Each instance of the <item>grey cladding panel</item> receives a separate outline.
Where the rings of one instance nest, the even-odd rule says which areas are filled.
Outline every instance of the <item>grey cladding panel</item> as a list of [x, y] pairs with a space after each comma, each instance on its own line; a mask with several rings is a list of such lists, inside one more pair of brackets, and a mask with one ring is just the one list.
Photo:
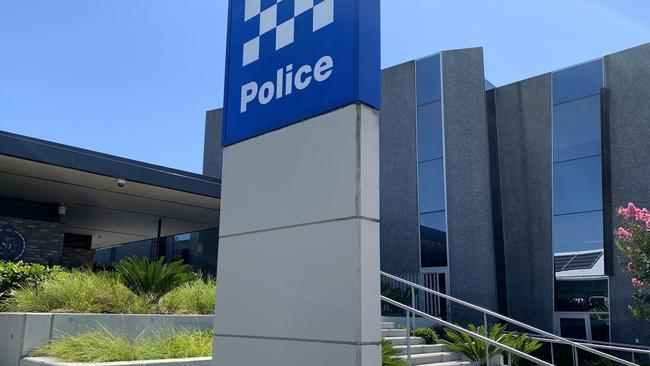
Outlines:
[[[647, 180], [650, 175], [650, 165], [646, 159], [650, 154], [650, 43], [642, 46], [608, 56], [605, 60], [607, 86], [610, 90], [611, 177], [612, 181], [612, 202], [614, 208], [632, 201], [642, 207], [650, 207], [650, 185]], [[614, 272], [610, 280], [611, 331], [613, 341], [634, 344], [637, 338], [643, 345], [650, 345], [650, 328], [646, 322], [632, 318], [627, 306], [631, 303], [631, 293], [633, 289], [629, 279], [623, 275], [624, 267], [624, 254], [616, 250], [614, 261]], [[615, 217], [614, 226], [621, 224]]]
[[223, 148], [221, 139], [222, 137], [222, 127], [223, 109], [217, 109], [206, 112], [205, 134], [204, 149], [203, 174], [209, 176], [218, 178], [222, 178], [222, 168]]
[[380, 198], [381, 270], [395, 274], [420, 272], [419, 222], [418, 215], [417, 182], [415, 74], [415, 62], [409, 62], [382, 71], [382, 108], [380, 112]]
[[497, 89], [497, 117], [503, 217], [509, 315], [514, 318], [551, 332], [553, 322], [553, 288], [552, 199], [551, 142], [551, 76], [547, 74]]
[[487, 308], [496, 309], [496, 278], [492, 220], [489, 148], [483, 57], [482, 48], [468, 49], [442, 53], [445, 151], [448, 226], [448, 243], [451, 289], [451, 295]]

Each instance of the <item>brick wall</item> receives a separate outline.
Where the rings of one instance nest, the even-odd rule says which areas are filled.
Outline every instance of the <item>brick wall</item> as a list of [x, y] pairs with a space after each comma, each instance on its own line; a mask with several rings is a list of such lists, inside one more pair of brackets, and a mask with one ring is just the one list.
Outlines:
[[91, 268], [94, 264], [95, 250], [91, 249], [78, 248], [64, 247], [63, 250], [62, 260], [61, 265], [68, 267], [86, 267]]
[[14, 218], [0, 216], [0, 228], [9, 225], [21, 233], [25, 239], [26, 243], [26, 249], [22, 260], [26, 262], [30, 262], [46, 264], [50, 262], [56, 263], [60, 263], [63, 255], [64, 230], [63, 225], [59, 223], [38, 221], [26, 219]]

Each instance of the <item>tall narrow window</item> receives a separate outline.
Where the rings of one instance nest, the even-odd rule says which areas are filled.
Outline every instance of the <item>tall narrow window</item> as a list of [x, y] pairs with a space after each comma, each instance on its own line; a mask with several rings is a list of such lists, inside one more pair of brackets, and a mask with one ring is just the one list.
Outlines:
[[604, 275], [603, 211], [601, 141], [600, 91], [603, 86], [603, 62], [599, 60], [557, 72], [553, 74], [553, 235], [557, 277], [583, 277]]
[[418, 169], [418, 184], [420, 227], [421, 262], [422, 268], [447, 267], [447, 252], [445, 183], [442, 102], [441, 98], [440, 55], [435, 55], [416, 62], [417, 116], [417, 147]]
[[601, 89], [604, 85], [602, 59], [553, 73], [553, 171], [553, 240], [554, 252], [556, 331], [565, 336], [590, 340], [608, 341], [609, 337], [609, 313], [608, 282], [605, 276], [603, 190], [601, 119]]

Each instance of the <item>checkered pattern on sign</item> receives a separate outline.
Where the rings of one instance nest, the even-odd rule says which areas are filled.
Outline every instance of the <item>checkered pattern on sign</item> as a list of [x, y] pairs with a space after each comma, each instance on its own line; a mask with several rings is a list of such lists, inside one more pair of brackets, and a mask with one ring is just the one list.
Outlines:
[[[334, 22], [334, 0], [245, 0], [245, 8], [244, 21], [247, 22], [257, 17], [259, 18], [259, 31], [256, 37], [244, 43], [243, 48], [243, 67], [260, 59], [260, 39], [262, 35], [275, 30], [275, 51], [294, 43], [295, 22], [295, 18], [312, 10], [313, 18], [313, 27], [312, 31], [315, 32]], [[278, 6], [290, 6], [293, 2], [293, 16], [279, 24]]]

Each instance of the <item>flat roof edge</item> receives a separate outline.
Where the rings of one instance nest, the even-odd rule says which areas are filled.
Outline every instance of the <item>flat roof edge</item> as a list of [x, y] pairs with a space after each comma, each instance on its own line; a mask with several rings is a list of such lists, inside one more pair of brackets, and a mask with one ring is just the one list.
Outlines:
[[221, 179], [156, 165], [52, 142], [15, 134], [0, 130], [0, 154], [37, 162], [130, 181], [216, 198], [220, 198], [221, 190]]

